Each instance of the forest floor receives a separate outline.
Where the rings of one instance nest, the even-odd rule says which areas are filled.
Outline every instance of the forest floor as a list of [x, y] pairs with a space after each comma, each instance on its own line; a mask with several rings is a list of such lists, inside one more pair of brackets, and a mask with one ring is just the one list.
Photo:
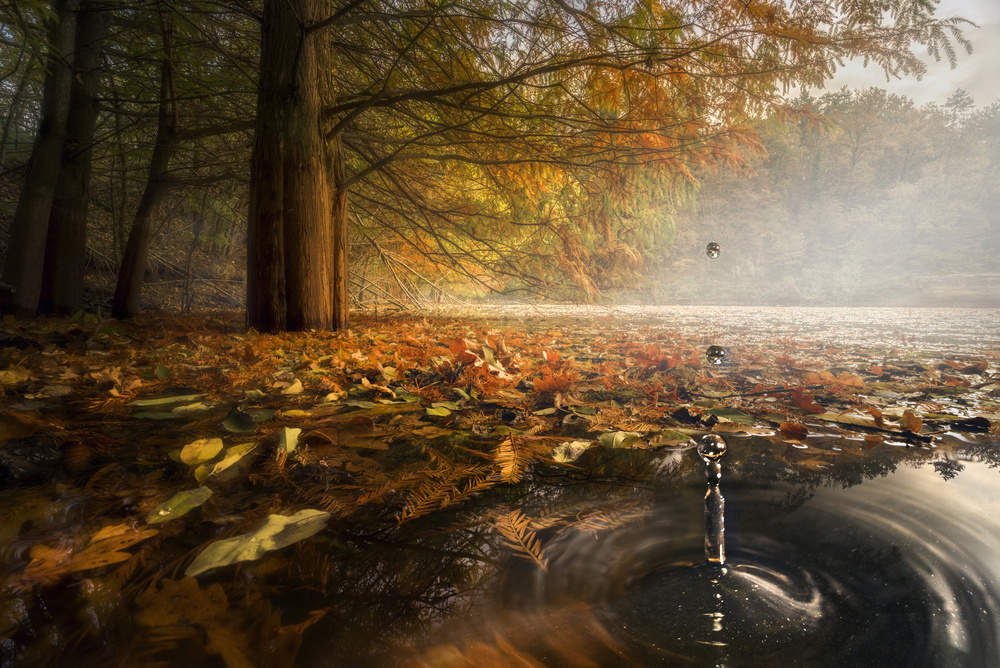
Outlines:
[[[526, 514], [507, 490], [521, 489], [539, 471], [572, 476], [605, 452], [651, 454], [689, 449], [706, 434], [757, 438], [788, 472], [817, 473], [880, 449], [918, 452], [947, 464], [949, 450], [978, 439], [996, 443], [1000, 434], [1000, 345], [982, 338], [979, 345], [921, 346], [903, 330], [884, 340], [833, 341], [783, 335], [739, 336], [731, 326], [722, 337], [709, 329], [615, 315], [524, 317], [493, 311], [489, 317], [359, 315], [348, 331], [266, 335], [245, 331], [238, 312], [183, 317], [153, 313], [123, 324], [83, 316], [74, 320], [4, 321], [0, 331], [0, 505], [0, 656], [13, 665], [49, 665], [72, 650], [97, 665], [169, 662], [195, 655], [195, 665], [290, 665], [309, 627], [337, 611], [317, 600], [282, 618], [285, 589], [328, 593], [372, 584], [330, 556], [343, 548], [345, 527], [384, 526], [364, 539], [376, 543], [408, 526], [481, 526], [502, 550], [546, 567], [541, 529], [612, 520], [569, 513], [546, 518]], [[473, 520], [467, 510], [491, 493], [493, 502]], [[705, 356], [721, 340], [726, 355]]]

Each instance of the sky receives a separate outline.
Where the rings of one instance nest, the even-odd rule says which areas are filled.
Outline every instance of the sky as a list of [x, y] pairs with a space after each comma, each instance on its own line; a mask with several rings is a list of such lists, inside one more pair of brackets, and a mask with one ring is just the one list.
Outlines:
[[957, 88], [963, 88], [973, 96], [977, 106], [984, 106], [1000, 100], [1000, 0], [940, 0], [936, 13], [938, 17], [960, 16], [979, 24], [978, 28], [967, 27], [964, 34], [973, 44], [973, 55], [966, 55], [964, 50], [958, 50], [959, 64], [953, 71], [946, 60], [935, 62], [919, 45], [914, 51], [928, 63], [928, 71], [919, 82], [911, 77], [886, 83], [884, 72], [874, 67], [863, 68], [861, 61], [849, 62], [826, 86], [826, 91], [835, 91], [846, 85], [850, 88], [878, 87], [913, 99], [917, 104], [932, 103], [943, 104]]

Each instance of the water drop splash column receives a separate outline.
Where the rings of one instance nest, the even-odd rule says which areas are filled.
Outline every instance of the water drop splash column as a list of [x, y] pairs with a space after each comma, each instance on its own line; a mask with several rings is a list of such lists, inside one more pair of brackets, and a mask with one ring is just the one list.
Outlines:
[[706, 464], [706, 475], [708, 486], [704, 501], [705, 511], [705, 546], [706, 564], [721, 566], [725, 565], [724, 524], [724, 510], [725, 502], [719, 487], [721, 480], [721, 464], [720, 459], [727, 449], [725, 441], [719, 435], [709, 434], [701, 438], [698, 447], [698, 453]]

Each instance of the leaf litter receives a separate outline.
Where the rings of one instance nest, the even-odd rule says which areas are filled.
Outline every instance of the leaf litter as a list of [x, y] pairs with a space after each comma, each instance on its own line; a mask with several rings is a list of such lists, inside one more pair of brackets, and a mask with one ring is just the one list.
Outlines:
[[[996, 345], [947, 355], [906, 346], [829, 344], [787, 337], [745, 344], [718, 366], [704, 358], [711, 334], [622, 318], [479, 318], [435, 316], [365, 320], [349, 331], [275, 335], [243, 332], [232, 315], [196, 317], [150, 316], [86, 332], [87, 321], [5, 322], [3, 338], [21, 345], [0, 349], [0, 473], [8, 487], [2, 497], [3, 585], [11, 600], [0, 623], [25, 658], [41, 652], [95, 651], [113, 631], [121, 661], [175, 658], [192, 647], [231, 666], [293, 659], [308, 629], [328, 616], [346, 627], [365, 622], [330, 604], [329, 594], [358, 597], [353, 588], [372, 588], [363, 573], [378, 573], [387, 590], [382, 605], [416, 596], [422, 606], [453, 607], [498, 576], [505, 555], [546, 570], [545, 538], [554, 532], [610, 530], [643, 517], [635, 488], [707, 432], [742, 441], [798, 476], [835, 475], [835, 465], [877, 457], [933, 457], [980, 437], [995, 443], [1000, 423], [1000, 381]], [[43, 622], [60, 633], [39, 630], [37, 608], [47, 598], [61, 601], [66, 613]], [[415, 544], [439, 560], [427, 576], [412, 569]], [[563, 502], [550, 507], [531, 493], [547, 485], [564, 491]], [[290, 591], [304, 592], [295, 607], [286, 603]], [[127, 628], [142, 629], [145, 640], [132, 639]], [[73, 336], [86, 337], [87, 346], [70, 345]]]

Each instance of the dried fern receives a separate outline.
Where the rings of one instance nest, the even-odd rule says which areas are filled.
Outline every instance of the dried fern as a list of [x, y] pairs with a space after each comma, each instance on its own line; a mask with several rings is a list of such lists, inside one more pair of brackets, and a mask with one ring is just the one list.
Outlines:
[[540, 540], [530, 526], [531, 520], [519, 510], [513, 510], [498, 517], [496, 524], [497, 531], [505, 538], [504, 543], [515, 551], [517, 555], [533, 562], [547, 572], [547, 564], [548, 560], [544, 555], [544, 551]]

